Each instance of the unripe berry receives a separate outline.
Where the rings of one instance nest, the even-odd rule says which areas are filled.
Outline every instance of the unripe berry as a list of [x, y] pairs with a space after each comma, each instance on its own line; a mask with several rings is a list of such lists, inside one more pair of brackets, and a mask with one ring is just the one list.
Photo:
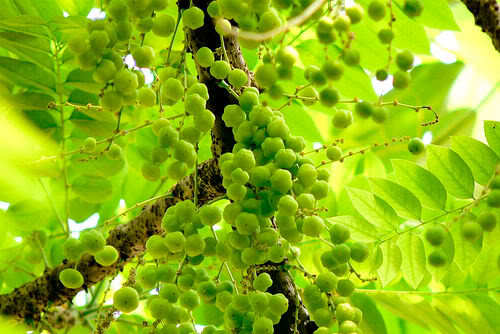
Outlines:
[[493, 230], [495, 228], [496, 224], [496, 215], [492, 212], [482, 212], [484, 213], [480, 214], [477, 220], [480, 225], [481, 225], [482, 229], [489, 232]]
[[321, 68], [321, 70], [328, 80], [339, 80], [342, 76], [344, 72], [344, 70], [343, 66], [340, 62], [332, 60], [333, 59], [327, 59], [323, 64]]
[[315, 283], [322, 292], [331, 292], [336, 289], [338, 280], [336, 276], [332, 273], [328, 271], [327, 271], [320, 273], [317, 277]]
[[113, 264], [118, 260], [119, 254], [117, 250], [112, 246], [110, 245], [106, 245], [103, 249], [95, 254], [94, 257], [97, 263], [103, 266], [109, 266]]
[[339, 93], [336, 88], [331, 87], [327, 87], [321, 91], [320, 94], [320, 103], [327, 107], [331, 107], [338, 103], [339, 99]]
[[339, 14], [335, 19], [333, 23], [335, 29], [340, 32], [345, 32], [349, 30], [351, 22], [349, 16], [345, 15]]
[[428, 261], [431, 266], [437, 267], [441, 267], [447, 264], [447, 256], [442, 250], [438, 249], [431, 252], [428, 257]]
[[494, 189], [488, 194], [487, 201], [488, 206], [495, 208], [500, 208], [500, 190], [498, 189]]
[[423, 6], [420, 0], [405, 0], [405, 2], [403, 8], [404, 13], [410, 17], [415, 17], [420, 16], [423, 10]]
[[143, 87], [139, 89], [138, 94], [138, 100], [140, 105], [144, 107], [151, 107], [155, 105], [156, 103], [156, 95], [155, 91], [151, 88], [147, 87]]
[[470, 220], [465, 222], [462, 225], [462, 234], [463, 238], [471, 242], [476, 240], [480, 237], [482, 230], [481, 232], [481, 227], [476, 221]]
[[214, 63], [210, 68], [210, 74], [215, 78], [221, 80], [225, 79], [228, 75], [231, 69], [229, 63], [225, 61], [221, 60], [219, 60], [214, 62]]
[[200, 209], [199, 213], [201, 221], [204, 225], [212, 226], [216, 224], [221, 221], [222, 217], [222, 210], [218, 207], [214, 205], [205, 205]]
[[387, 115], [388, 113], [386, 108], [382, 107], [375, 107], [372, 112], [372, 118], [374, 122], [378, 123], [382, 123], [387, 119]]
[[396, 55], [396, 63], [399, 68], [403, 71], [407, 71], [411, 69], [413, 65], [414, 60], [414, 56], [413, 55], [410, 51], [406, 50], [401, 52]]
[[350, 232], [348, 228], [343, 225], [336, 223], [331, 226], [329, 231], [331, 240], [334, 244], [339, 244], [343, 243], [349, 239], [350, 237]]
[[386, 11], [385, 3], [381, 0], [374, 0], [369, 4], [368, 9], [368, 13], [371, 19], [375, 21], [379, 21], [385, 17]]
[[171, 232], [166, 234], [164, 241], [166, 246], [171, 252], [175, 253], [183, 251], [185, 246], [185, 238], [184, 236], [181, 232], [177, 231], [175, 232]]
[[381, 29], [378, 33], [378, 37], [381, 43], [385, 44], [389, 44], [394, 38], [394, 34], [392, 30], [387, 28], [383, 28], [385, 29]]
[[256, 79], [258, 85], [263, 88], [269, 88], [277, 81], [278, 77], [278, 75], [276, 69], [273, 64], [262, 64], [256, 69], [255, 76], [255, 81]]
[[157, 181], [161, 176], [161, 172], [160, 168], [156, 164], [148, 162], [145, 162], [142, 167], [141, 170], [143, 177], [147, 180], [153, 182]]
[[195, 309], [200, 303], [200, 298], [195, 290], [188, 290], [181, 295], [179, 300], [181, 305], [186, 308], [186, 309], [191, 310]]
[[153, 25], [152, 29], [153, 33], [161, 37], [167, 37], [172, 34], [175, 28], [176, 23], [175, 19], [171, 16], [167, 14], [161, 14], [163, 15], [156, 16], [153, 20]]
[[200, 8], [193, 6], [183, 12], [182, 18], [185, 26], [193, 30], [197, 29], [203, 26], [204, 22], [204, 13]]
[[369, 252], [368, 246], [366, 244], [359, 242], [355, 242], [350, 245], [351, 253], [351, 259], [357, 262], [363, 262], [368, 258]]
[[360, 53], [358, 50], [354, 49], [346, 49], [345, 51], [344, 49], [343, 59], [344, 63], [349, 66], [355, 66], [359, 65], [360, 61]]
[[323, 221], [323, 219], [318, 216], [308, 216], [304, 218], [304, 222], [302, 228], [302, 232], [306, 235], [313, 237], [318, 237], [325, 228]]
[[102, 105], [103, 110], [113, 112], [119, 111], [121, 109], [123, 102], [122, 96], [116, 92], [114, 91], [108, 91], [103, 94], [103, 95], [100, 101], [101, 107]]
[[202, 47], [196, 52], [195, 57], [196, 62], [202, 67], [206, 68], [212, 66], [214, 62], [214, 55], [212, 51], [207, 47]]
[[353, 5], [353, 6], [346, 8], [346, 13], [348, 17], [349, 17], [352, 24], [355, 24], [360, 22], [361, 21], [364, 14], [364, 11], [362, 7], [357, 4]]
[[63, 270], [59, 273], [59, 278], [60, 282], [64, 285], [64, 287], [71, 289], [76, 289], [80, 288], [83, 284], [84, 283], [84, 279], [82, 275], [78, 270], [68, 268]]
[[80, 55], [88, 51], [90, 47], [90, 45], [87, 39], [87, 35], [85, 34], [79, 33], [81, 34], [77, 34], [70, 39], [69, 38], [68, 45], [69, 49], [74, 53], [78, 55]]
[[403, 89], [407, 88], [410, 82], [410, 75], [406, 72], [402, 71], [398, 71], [394, 73], [393, 78], [393, 84], [394, 88], [399, 89]]
[[338, 109], [337, 111], [336, 109], [333, 119], [333, 123], [334, 127], [343, 129], [346, 128], [352, 124], [353, 120], [353, 116], [351, 111], [343, 109]]
[[99, 81], [104, 83], [114, 78], [117, 72], [117, 70], [116, 65], [112, 61], [107, 59], [103, 59], [99, 65], [97, 66], [95, 74], [96, 74], [96, 77]]
[[254, 279], [253, 284], [254, 289], [265, 292], [272, 284], [273, 282], [269, 274], [267, 273], [261, 273]]
[[388, 78], [388, 74], [386, 70], [384, 69], [380, 69], [376, 71], [376, 79], [379, 81], [384, 81]]
[[106, 242], [104, 238], [101, 233], [95, 230], [90, 230], [83, 233], [80, 237], [80, 239], [85, 250], [92, 254], [94, 254], [98, 252], [104, 248], [106, 244]]
[[271, 183], [272, 189], [279, 192], [283, 194], [288, 192], [292, 187], [292, 177], [291, 173], [287, 170], [281, 169], [277, 169], [273, 174], [271, 178]]
[[247, 75], [243, 70], [239, 69], [234, 69], [229, 72], [228, 79], [229, 82], [233, 87], [238, 89], [242, 87], [248, 83], [248, 79]]
[[444, 229], [441, 225], [437, 224], [439, 225], [433, 225], [426, 229], [425, 233], [425, 237], [428, 242], [433, 246], [437, 246], [441, 245], [444, 241], [446, 233]]
[[143, 46], [135, 49], [132, 53], [132, 55], [135, 61], [137, 67], [143, 68], [150, 67], [154, 64], [155, 54], [154, 49], [148, 46]]
[[167, 318], [168, 314], [170, 310], [168, 301], [166, 299], [156, 296], [152, 296], [149, 298], [152, 298], [149, 303], [148, 307], [151, 313], [152, 317], [159, 320]]
[[91, 153], [95, 151], [97, 142], [95, 138], [93, 137], [87, 137], [84, 141], [83, 146], [83, 150], [88, 153]]
[[67, 238], [63, 245], [63, 251], [64, 257], [71, 261], [78, 261], [85, 251], [85, 249], [81, 241], [77, 239], [71, 238]]
[[338, 281], [337, 287], [337, 291], [340, 296], [347, 297], [351, 296], [354, 291], [355, 288], [353, 282], [347, 279], [342, 279]]
[[298, 96], [306, 99], [302, 99], [302, 102], [307, 106], [313, 105], [315, 103], [319, 100], [319, 94], [315, 87], [309, 86], [299, 91]]
[[408, 146], [408, 151], [413, 154], [416, 155], [420, 154], [421, 153], [425, 150], [425, 146], [423, 142], [420, 138], [413, 138], [409, 141]]

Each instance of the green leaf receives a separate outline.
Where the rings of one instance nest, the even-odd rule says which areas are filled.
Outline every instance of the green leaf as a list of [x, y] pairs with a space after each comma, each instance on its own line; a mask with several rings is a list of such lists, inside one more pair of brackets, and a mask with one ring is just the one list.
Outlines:
[[50, 42], [44, 38], [34, 37], [27, 34], [15, 32], [0, 32], [0, 46], [22, 58], [28, 60], [38, 65], [51, 72], [53, 71], [54, 67], [53, 57], [50, 53]]
[[355, 188], [348, 187], [346, 188], [348, 196], [351, 200], [352, 204], [359, 214], [378, 229], [380, 233], [385, 233], [393, 231], [396, 231], [399, 225], [399, 220], [394, 210], [386, 202], [367, 191]]
[[476, 258], [479, 253], [479, 249], [477, 248], [475, 244], [466, 240], [462, 236], [461, 229], [461, 225], [457, 223], [452, 224], [450, 228], [454, 243], [454, 251], [455, 249], [454, 261], [461, 270], [465, 272], [468, 272], [472, 263], [474, 263]]
[[96, 83], [93, 78], [92, 71], [85, 71], [78, 69], [76, 69], [70, 72], [66, 80], [65, 84], [89, 93], [95, 94], [99, 94], [103, 84]]
[[489, 182], [495, 171], [499, 159], [493, 150], [492, 150], [485, 144], [473, 138], [462, 136], [452, 137], [452, 149], [459, 154], [471, 169], [474, 179], [480, 184], [485, 185]]
[[409, 232], [401, 235], [398, 241], [398, 244], [401, 250], [402, 256], [402, 262], [401, 267], [403, 276], [407, 282], [412, 288], [417, 289], [423, 280], [427, 272], [426, 267], [426, 260], [424, 244], [419, 235], [415, 233]]
[[391, 312], [402, 318], [415, 323], [425, 328], [436, 328], [440, 333], [453, 334], [458, 334], [458, 332], [448, 317], [445, 309], [443, 310], [436, 310], [430, 302], [424, 298], [407, 295], [400, 295], [387, 293], [385, 294], [382, 292], [373, 296], [377, 303]]
[[402, 256], [401, 251], [394, 239], [390, 239], [379, 246], [382, 253], [383, 257], [382, 265], [377, 269], [377, 273], [381, 283], [382, 287], [386, 286], [394, 280], [399, 275], [402, 262]]
[[474, 189], [474, 181], [471, 170], [458, 154], [451, 149], [434, 145], [429, 145], [427, 148], [427, 165], [429, 169], [434, 175], [438, 177], [449, 193], [459, 198], [472, 198]]
[[293, 105], [287, 109], [283, 114], [288, 126], [289, 126], [291, 132], [296, 136], [302, 136], [309, 142], [324, 142], [324, 141], [319, 131], [308, 110], [298, 105]]
[[[455, 20], [452, 12], [450, 6], [446, 0], [421, 0], [424, 9], [419, 17], [414, 18], [415, 21], [429, 27], [438, 29], [447, 30], [460, 30]], [[401, 4], [403, 1], [399, 0], [397, 1]]]
[[459, 327], [462, 332], [472, 334], [476, 333], [487, 334], [495, 334], [499, 332], [490, 326], [488, 321], [481, 313], [481, 312], [471, 300], [465, 296], [449, 294], [447, 295], [433, 297], [433, 304], [435, 308]]
[[407, 189], [397, 183], [381, 178], [370, 178], [369, 180], [373, 191], [395, 209], [396, 212], [403, 217], [413, 219], [420, 220], [421, 216], [421, 210], [422, 210], [420, 202], [417, 197]]
[[224, 323], [224, 317], [222, 312], [214, 305], [202, 303], [201, 305], [194, 310], [193, 314], [196, 324], [203, 325], [211, 325], [218, 326]]
[[500, 122], [496, 121], [485, 121], [484, 124], [484, 129], [486, 138], [491, 149], [500, 157]]
[[111, 198], [112, 192], [112, 183], [108, 180], [102, 177], [94, 176], [81, 175], [74, 179], [71, 185], [73, 192], [84, 200], [90, 203], [101, 203], [106, 201]]
[[[490, 232], [484, 232], [483, 237], [483, 245], [481, 250], [471, 268], [471, 275], [474, 281], [475, 281], [479, 284], [485, 284], [494, 279], [500, 277], [500, 272], [497, 265], [497, 261], [500, 255], [500, 228], [496, 228]], [[498, 214], [497, 219], [498, 221]]]
[[363, 333], [368, 334], [382, 334], [387, 333], [387, 330], [384, 319], [377, 306], [373, 299], [361, 293], [355, 293], [350, 297], [352, 305], [358, 308], [362, 311], [363, 315], [360, 327]]
[[500, 305], [493, 299], [489, 296], [485, 294], [471, 294], [466, 297], [471, 300], [480, 311], [483, 318], [488, 321], [492, 329], [500, 328], [500, 317], [497, 316], [500, 312]]
[[47, 22], [38, 16], [21, 15], [19, 16], [11, 17], [0, 20], [0, 28], [3, 30], [17, 32], [32, 36], [37, 37], [48, 39], [50, 38], [47, 27], [46, 26]]
[[94, 7], [95, 1], [96, 0], [57, 0], [57, 1], [61, 7], [71, 15], [74, 15], [87, 16], [90, 10]]
[[390, 160], [394, 168], [397, 181], [402, 185], [406, 187], [418, 197], [423, 206], [440, 210], [444, 209], [446, 204], [447, 194], [445, 188], [436, 176], [424, 168], [410, 161], [399, 159]]
[[367, 221], [353, 216], [337, 216], [335, 217], [328, 218], [328, 221], [332, 223], [338, 223], [343, 225], [349, 228], [351, 232], [352, 239], [359, 241], [370, 242], [378, 240], [381, 235], [381, 231], [377, 230], [376, 227], [371, 224]]
[[45, 91], [49, 93], [54, 93], [55, 89], [55, 78], [53, 74], [44, 70], [38, 66], [30, 62], [4, 57], [0, 57], [0, 77], [11, 83], [30, 88], [37, 88]]

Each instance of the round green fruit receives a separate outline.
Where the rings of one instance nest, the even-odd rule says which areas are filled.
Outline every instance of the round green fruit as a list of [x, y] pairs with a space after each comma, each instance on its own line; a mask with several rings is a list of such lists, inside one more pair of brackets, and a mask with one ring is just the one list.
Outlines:
[[353, 120], [353, 116], [351, 111], [343, 109], [338, 109], [337, 111], [336, 109], [333, 119], [333, 123], [334, 127], [342, 129], [344, 129], [348, 127], [352, 124]]
[[155, 57], [155, 53], [153, 49], [149, 46], [143, 46], [135, 49], [132, 53], [132, 55], [135, 61], [137, 67], [143, 68], [150, 67], [154, 64]]
[[193, 30], [197, 29], [203, 26], [204, 22], [204, 13], [200, 8], [193, 6], [183, 12], [182, 17], [184, 25], [189, 28]]
[[113, 296], [113, 305], [119, 312], [129, 313], [135, 310], [139, 305], [139, 295], [135, 289], [130, 287], [125, 287], [116, 291]]
[[351, 296], [354, 291], [355, 287], [351, 280], [345, 279], [340, 279], [338, 282], [337, 287], [337, 291], [340, 296], [347, 297]]
[[425, 237], [426, 239], [431, 245], [436, 246], [440, 246], [444, 241], [446, 234], [445, 230], [444, 229], [441, 225], [437, 224], [438, 225], [433, 225], [426, 229], [425, 233]]
[[412, 154], [416, 155], [420, 154], [425, 150], [425, 146], [423, 142], [420, 138], [413, 138], [409, 141], [408, 146], [408, 151]]
[[212, 66], [214, 62], [215, 61], [213, 52], [207, 47], [202, 47], [196, 52], [195, 57], [195, 59], [198, 64], [202, 67], [206, 68]]
[[489, 232], [493, 230], [496, 226], [497, 220], [496, 215], [492, 212], [482, 212], [477, 219], [478, 222], [482, 228], [484, 230]]
[[462, 231], [462, 237], [467, 240], [472, 242], [473, 241], [477, 240], [481, 235], [482, 229], [481, 231], [481, 227], [476, 221], [470, 220], [463, 223], [461, 233]]
[[494, 208], [500, 208], [500, 189], [494, 189], [488, 194], [487, 201], [487, 205]]
[[371, 1], [368, 7], [368, 14], [372, 20], [377, 21], [379, 21], [385, 17], [386, 13], [386, 6], [384, 1], [380, 0], [375, 0]]
[[102, 266], [109, 266], [115, 263], [118, 259], [119, 255], [118, 251], [114, 247], [110, 245], [106, 245], [101, 251], [97, 252], [94, 256], [96, 262]]
[[64, 285], [64, 287], [71, 289], [76, 289], [80, 288], [83, 284], [84, 283], [84, 279], [82, 275], [78, 270], [68, 268], [63, 270], [59, 273], [59, 278], [60, 282]]
[[405, 0], [405, 2], [403, 6], [403, 9], [404, 13], [410, 17], [415, 17], [420, 16], [424, 8], [420, 0]]
[[431, 266], [436, 267], [442, 267], [446, 265], [447, 261], [447, 256], [442, 250], [438, 249], [431, 252], [428, 257], [428, 261]]

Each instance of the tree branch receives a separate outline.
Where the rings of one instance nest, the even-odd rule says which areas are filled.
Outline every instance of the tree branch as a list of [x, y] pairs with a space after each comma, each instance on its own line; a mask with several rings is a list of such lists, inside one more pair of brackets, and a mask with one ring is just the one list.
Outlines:
[[474, 17], [476, 25], [482, 28], [482, 31], [486, 33], [491, 37], [493, 45], [498, 52], [500, 52], [500, 7], [497, 0], [462, 0], [462, 1]]
[[[79, 289], [68, 289], [61, 284], [58, 277], [63, 269], [75, 267], [75, 262], [66, 262], [51, 270], [47, 271], [40, 277], [16, 289], [12, 293], [5, 295], [0, 295], [0, 313], [31, 321], [38, 322], [42, 312], [46, 311], [48, 307], [61, 305], [72, 300], [75, 295], [83, 289], [87, 289], [101, 281], [106, 277], [114, 275], [135, 257], [145, 251], [145, 243], [151, 235], [163, 232], [161, 225], [162, 218], [167, 208], [182, 200], [193, 198], [193, 176], [190, 175], [178, 182], [171, 190], [173, 197], [164, 198], [145, 208], [140, 215], [126, 224], [117, 227], [111, 231], [107, 239], [107, 244], [114, 246], [120, 252], [120, 260], [112, 266], [104, 267], [96, 263], [92, 255], [85, 255], [76, 266], [84, 278], [84, 286]], [[225, 193], [216, 160], [212, 159], [198, 165], [199, 182], [198, 193], [199, 203], [203, 204]]]

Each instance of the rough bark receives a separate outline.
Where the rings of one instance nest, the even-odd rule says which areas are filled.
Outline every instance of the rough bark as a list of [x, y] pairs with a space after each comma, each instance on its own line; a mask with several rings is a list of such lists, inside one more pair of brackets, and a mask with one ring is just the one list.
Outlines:
[[498, 52], [500, 52], [500, 6], [496, 0], [462, 0], [462, 1], [474, 17], [476, 25], [482, 28], [482, 31], [486, 33], [491, 37], [493, 45]]
[[[123, 269], [124, 265], [140, 254], [144, 253], [146, 240], [152, 235], [162, 232], [161, 222], [164, 213], [168, 207], [182, 200], [193, 198], [193, 176], [191, 175], [178, 182], [171, 190], [173, 197], [162, 199], [145, 208], [140, 215], [128, 223], [117, 227], [111, 231], [107, 239], [107, 244], [114, 246], [120, 252], [120, 260], [112, 266], [104, 267], [96, 263], [92, 255], [85, 255], [77, 265], [77, 269], [81, 272], [85, 280], [84, 286], [79, 289], [67, 289], [60, 282], [58, 276], [63, 269], [74, 267], [75, 263], [71, 262], [64, 263], [46, 272], [40, 277], [16, 289], [12, 293], [5, 295], [0, 295], [0, 313], [13, 316], [28, 321], [38, 321], [41, 315], [48, 307], [60, 305], [70, 301], [80, 290], [88, 288]], [[198, 169], [199, 179], [199, 203], [202, 204], [225, 193], [216, 160], [212, 159], [200, 164]]]

